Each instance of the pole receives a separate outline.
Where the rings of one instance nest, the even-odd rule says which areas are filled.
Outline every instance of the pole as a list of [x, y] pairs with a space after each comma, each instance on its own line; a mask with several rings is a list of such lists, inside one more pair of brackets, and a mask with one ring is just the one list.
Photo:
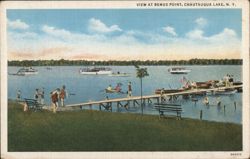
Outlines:
[[143, 116], [143, 112], [142, 99], [142, 78], [140, 78], [141, 82], [141, 108], [142, 114]]
[[200, 120], [202, 120], [203, 113], [201, 109], [200, 112]]
[[235, 112], [236, 110], [236, 102], [234, 102]]

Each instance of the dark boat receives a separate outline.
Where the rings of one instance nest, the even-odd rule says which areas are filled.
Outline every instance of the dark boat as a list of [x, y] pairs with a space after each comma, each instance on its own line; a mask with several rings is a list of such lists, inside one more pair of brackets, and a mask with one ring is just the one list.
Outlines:
[[211, 87], [213, 85], [209, 82], [196, 82], [196, 87], [202, 89], [207, 89]]
[[[235, 82], [233, 82], [233, 86], [236, 86], [244, 84], [243, 83], [239, 81]], [[236, 92], [241, 92], [239, 93], [243, 92], [243, 91], [242, 87], [237, 87], [239, 88], [234, 88], [238, 91]]]

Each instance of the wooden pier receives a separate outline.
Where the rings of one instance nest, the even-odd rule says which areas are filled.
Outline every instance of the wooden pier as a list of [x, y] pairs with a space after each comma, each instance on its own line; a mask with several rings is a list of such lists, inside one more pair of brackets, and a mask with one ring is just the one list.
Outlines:
[[93, 105], [98, 106], [99, 106], [99, 110], [102, 110], [102, 107], [103, 109], [112, 111], [112, 108], [115, 104], [116, 106], [118, 111], [120, 107], [124, 107], [126, 109], [130, 108], [131, 104], [132, 105], [135, 107], [137, 104], [139, 107], [140, 103], [140, 100], [142, 100], [142, 103], [145, 104], [145, 102], [152, 103], [154, 99], [155, 101], [156, 99], [157, 103], [158, 103], [162, 101], [162, 99], [166, 99], [166, 97], [170, 97], [170, 99], [176, 99], [180, 96], [186, 95], [190, 95], [203, 92], [215, 91], [229, 89], [233, 89], [242, 88], [242, 85], [238, 85], [236, 86], [224, 87], [205, 89], [194, 89], [180, 92], [174, 93], [159, 94], [147, 95], [140, 97], [142, 96], [136, 96], [120, 98], [110, 99], [103, 100], [97, 101], [91, 101], [83, 103], [73, 104], [66, 105], [66, 107], [77, 108], [83, 109], [83, 107], [89, 107], [91, 110]]

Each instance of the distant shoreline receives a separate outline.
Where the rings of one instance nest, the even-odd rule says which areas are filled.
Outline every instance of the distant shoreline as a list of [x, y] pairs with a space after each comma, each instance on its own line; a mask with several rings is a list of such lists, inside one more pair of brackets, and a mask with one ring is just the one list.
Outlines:
[[152, 60], [142, 61], [138, 60], [126, 61], [118, 61], [114, 60], [104, 61], [97, 61], [91, 60], [93, 61], [83, 60], [67, 60], [61, 59], [59, 60], [22, 60], [18, 61], [16, 60], [8, 61], [8, 66], [94, 66], [128, 66], [141, 65], [152, 66], [157, 65], [155, 66], [162, 65], [170, 66], [173, 65], [184, 65], [182, 66], [189, 65], [242, 65], [243, 63], [243, 59], [200, 59], [180, 60]]

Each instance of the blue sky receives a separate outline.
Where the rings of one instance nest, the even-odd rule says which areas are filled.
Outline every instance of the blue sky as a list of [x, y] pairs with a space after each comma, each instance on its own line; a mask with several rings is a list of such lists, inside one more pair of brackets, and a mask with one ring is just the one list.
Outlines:
[[52, 58], [55, 59], [61, 58], [74, 59], [91, 59], [104, 60], [115, 59], [119, 60], [128, 59], [141, 59], [145, 60], [150, 59], [184, 59], [195, 58], [195, 56], [201, 56], [201, 58], [209, 58], [215, 55], [219, 56], [214, 58], [240, 58], [241, 40], [241, 9], [121, 9], [89, 9], [45, 10], [39, 10], [7, 10], [8, 28], [8, 41], [9, 59], [25, 58], [42, 59]]

